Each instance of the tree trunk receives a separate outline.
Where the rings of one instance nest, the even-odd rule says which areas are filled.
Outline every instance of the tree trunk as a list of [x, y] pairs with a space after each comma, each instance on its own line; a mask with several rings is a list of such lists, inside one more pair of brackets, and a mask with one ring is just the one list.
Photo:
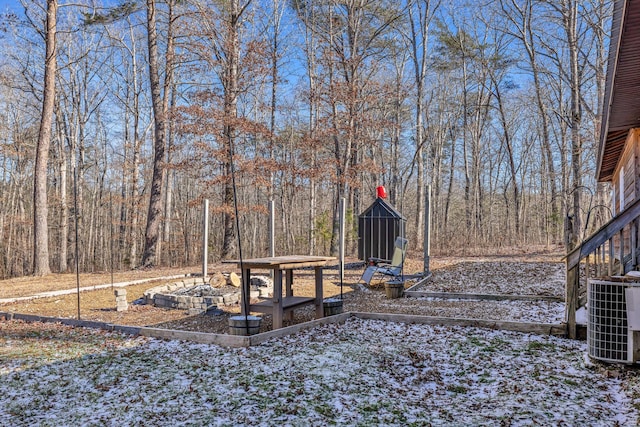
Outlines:
[[48, 243], [48, 211], [47, 188], [47, 169], [52, 127], [55, 96], [55, 84], [57, 63], [56, 56], [56, 33], [57, 11], [58, 5], [57, 0], [47, 0], [46, 36], [46, 48], [43, 103], [37, 146], [36, 159], [34, 173], [34, 248], [33, 271], [34, 275], [42, 276], [50, 273]]
[[567, 9], [564, 18], [568, 42], [570, 63], [571, 115], [570, 123], [571, 129], [571, 155], [573, 183], [572, 187], [573, 199], [573, 226], [571, 248], [575, 247], [580, 243], [582, 227], [581, 206], [582, 176], [582, 140], [580, 135], [582, 118], [581, 105], [580, 74], [578, 58], [578, 43], [577, 24], [578, 2], [573, 0], [567, 0]]
[[541, 72], [537, 57], [536, 35], [532, 27], [532, 19], [535, 15], [534, 8], [534, 2], [530, 0], [523, 2], [516, 0], [501, 0], [502, 7], [505, 15], [516, 27], [515, 35], [521, 42], [526, 51], [533, 79], [537, 107], [541, 121], [540, 128], [542, 139], [541, 143], [546, 165], [548, 183], [550, 191], [550, 198], [551, 212], [547, 222], [551, 222], [550, 233], [554, 242], [558, 237], [559, 229], [557, 225], [559, 216], [559, 205], [554, 156], [552, 150], [549, 132], [549, 118], [546, 104], [544, 103], [541, 79]]
[[158, 264], [158, 251], [160, 228], [162, 218], [163, 202], [162, 192], [165, 175], [164, 167], [166, 143], [166, 122], [168, 106], [168, 88], [172, 82], [173, 60], [173, 43], [172, 26], [173, 20], [171, 2], [168, 2], [169, 6], [168, 28], [165, 68], [166, 70], [163, 95], [161, 92], [158, 47], [158, 39], [156, 27], [156, 5], [155, 0], [147, 0], [147, 22], [149, 61], [149, 74], [154, 121], [154, 139], [153, 172], [150, 191], [150, 198], [145, 235], [145, 243], [142, 260], [142, 264], [145, 268]]
[[[471, 193], [471, 179], [468, 154], [468, 119], [469, 113], [468, 90], [467, 85], [468, 83], [466, 58], [463, 53], [462, 59], [463, 91], [463, 129], [462, 152], [464, 167], [464, 183], [465, 219], [466, 231], [465, 236], [466, 240], [471, 238], [472, 228], [472, 216]], [[473, 241], [471, 244], [475, 244]]]
[[68, 250], [69, 228], [69, 210], [67, 190], [68, 182], [68, 166], [66, 146], [67, 138], [66, 124], [60, 106], [57, 102], [55, 106], [57, 112], [56, 121], [58, 145], [57, 147], [58, 153], [58, 175], [60, 192], [59, 193], [60, 202], [59, 223], [59, 252], [58, 256], [59, 262], [59, 272], [64, 273], [68, 271]]
[[447, 190], [447, 194], [445, 203], [444, 218], [443, 227], [446, 234], [448, 237], [448, 222], [452, 196], [453, 190], [453, 184], [455, 173], [455, 154], [456, 150], [454, 145], [455, 139], [454, 135], [451, 135], [450, 163], [449, 168], [449, 177]]
[[60, 220], [59, 267], [60, 273], [65, 273], [68, 269], [67, 259], [68, 255], [69, 218], [69, 209], [67, 199], [67, 175], [68, 169], [66, 152], [63, 141], [61, 138], [59, 150], [60, 155], [59, 159], [60, 201], [61, 208], [60, 213]]
[[229, 157], [225, 164], [225, 173], [227, 177], [224, 189], [224, 204], [227, 208], [223, 215], [224, 229], [222, 251], [221, 255], [222, 259], [227, 259], [235, 254], [235, 227], [234, 222], [235, 214], [231, 212], [234, 205], [232, 174], [232, 167], [236, 131], [234, 121], [237, 117], [237, 106], [239, 67], [239, 40], [240, 10], [238, 0], [231, 0], [231, 8], [228, 25], [228, 46], [224, 88], [224, 111], [225, 123], [223, 127], [224, 141], [227, 146]]
[[[431, 0], [415, 0], [408, 7], [411, 33], [411, 58], [413, 62], [416, 88], [415, 99], [415, 135], [417, 170], [417, 179], [416, 216], [415, 220], [416, 232], [416, 249], [422, 249], [422, 242], [424, 233], [425, 221], [424, 201], [425, 193], [424, 176], [425, 178], [424, 153], [423, 118], [424, 114], [424, 87], [426, 75], [426, 64], [428, 53], [428, 34], [429, 26], [433, 12], [431, 8]], [[417, 12], [417, 23], [414, 17], [414, 7]]]
[[[494, 93], [498, 107], [503, 133], [504, 142], [507, 150], [509, 165], [510, 178], [512, 190], [514, 208], [513, 217], [516, 242], [519, 243], [520, 235], [520, 198], [515, 160], [515, 155], [507, 121], [504, 103], [500, 90], [500, 82], [494, 77]], [[508, 207], [508, 198], [506, 201]]]
[[[170, 241], [172, 225], [173, 207], [173, 198], [175, 175], [175, 170], [171, 167], [166, 174], [165, 181], [164, 219], [163, 236], [163, 240], [166, 244], [165, 252], [167, 255], [167, 260], [170, 264], [171, 256], [167, 251], [170, 247]], [[169, 122], [168, 126], [167, 145], [167, 156], [166, 161], [167, 165], [170, 165], [172, 161], [171, 157], [173, 141], [173, 122]], [[176, 99], [176, 86], [175, 84], [171, 86], [171, 109], [175, 109]]]

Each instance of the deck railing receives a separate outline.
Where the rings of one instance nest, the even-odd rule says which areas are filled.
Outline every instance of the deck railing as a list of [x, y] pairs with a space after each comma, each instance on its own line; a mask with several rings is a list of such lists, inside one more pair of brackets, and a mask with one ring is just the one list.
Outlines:
[[638, 231], [640, 224], [640, 199], [638, 199], [566, 255], [566, 313], [567, 334], [569, 338], [576, 339], [576, 310], [586, 303], [587, 283], [589, 278], [618, 275], [623, 275], [637, 267], [639, 263], [640, 249], [638, 245]]

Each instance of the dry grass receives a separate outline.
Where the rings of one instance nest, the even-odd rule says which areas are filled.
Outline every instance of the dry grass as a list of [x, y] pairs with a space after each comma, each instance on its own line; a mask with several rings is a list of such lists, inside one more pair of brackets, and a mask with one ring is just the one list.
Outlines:
[[[51, 274], [39, 277], [30, 276], [1, 280], [0, 283], [0, 299], [20, 297], [34, 295], [38, 293], [75, 288], [77, 284], [76, 279], [76, 274]], [[190, 273], [198, 270], [192, 267], [188, 268], [157, 268], [145, 270], [134, 270], [119, 272], [115, 272], [113, 276], [114, 283], [165, 276]], [[92, 286], [111, 283], [111, 274], [107, 272], [101, 272], [99, 273], [89, 273], [80, 275], [80, 287]]]
[[[115, 299], [112, 288], [80, 293], [80, 315], [82, 319], [137, 326], [156, 326], [207, 332], [225, 333], [227, 329], [227, 317], [239, 313], [238, 305], [224, 307], [224, 316], [189, 316], [186, 311], [159, 308], [143, 305], [130, 305], [128, 312], [115, 311]], [[429, 315], [455, 315], [472, 313], [478, 308], [466, 302], [454, 304], [444, 301], [426, 303], [416, 299], [387, 300], [383, 288], [364, 289], [358, 282], [364, 268], [346, 269], [343, 286], [345, 311], [388, 312]], [[41, 278], [29, 277], [0, 281], [0, 298], [19, 297], [53, 290], [74, 289], [76, 285], [75, 275], [49, 275]], [[43, 298], [22, 302], [0, 305], [0, 311], [4, 311], [58, 317], [75, 318], [78, 314], [78, 295], [74, 294], [50, 298]], [[432, 257], [431, 270], [436, 272], [466, 261], [481, 262], [498, 260], [528, 262], [556, 262], [561, 258], [559, 253], [530, 252], [513, 256], [500, 255], [477, 257]], [[121, 272], [114, 274], [114, 281], [118, 282], [193, 272], [197, 271], [196, 267], [178, 269], [161, 269]], [[313, 270], [296, 271], [294, 278], [294, 293], [301, 296], [313, 296], [315, 291]], [[324, 298], [340, 295], [339, 277], [337, 269], [326, 269], [324, 275]], [[166, 281], [157, 281], [125, 287], [129, 303], [143, 296], [144, 291]], [[81, 276], [81, 287], [110, 283], [110, 273], [86, 274]], [[407, 273], [421, 272], [423, 268], [421, 253], [408, 253], [404, 268]], [[293, 320], [285, 320], [285, 325], [307, 321], [314, 317], [313, 306], [308, 306], [295, 311]], [[487, 313], [478, 313], [478, 316], [491, 316], [497, 318], [504, 314], [499, 306], [484, 308]], [[235, 266], [227, 264], [210, 265], [209, 271], [237, 271]], [[263, 316], [262, 330], [271, 329], [271, 316]], [[356, 263], [357, 259], [346, 259], [347, 263]]]
[[[112, 288], [98, 290], [80, 293], [80, 317], [84, 320], [101, 321], [111, 323], [138, 326], [149, 326], [168, 325], [168, 322], [184, 321], [202, 320], [204, 316], [189, 316], [186, 311], [160, 308], [143, 305], [131, 305], [127, 312], [117, 312], [115, 308], [115, 297]], [[44, 292], [76, 288], [76, 275], [65, 274], [40, 277], [25, 277], [14, 280], [7, 280], [0, 282], [0, 297], [7, 298], [26, 296]], [[78, 316], [78, 295], [74, 293], [61, 296], [35, 299], [0, 305], [0, 311], [6, 311], [55, 317], [74, 318]], [[161, 269], [142, 271], [121, 272], [114, 276], [114, 282], [121, 282], [161, 276], [168, 276], [196, 271], [196, 267], [184, 269]], [[303, 296], [314, 296], [315, 285], [312, 271], [300, 271], [295, 274], [295, 294]], [[128, 303], [142, 297], [147, 289], [168, 282], [161, 280], [126, 287]], [[336, 270], [328, 270], [325, 274], [324, 296], [328, 297], [340, 294]], [[87, 274], [81, 275], [81, 287], [110, 283], [110, 274]], [[209, 267], [210, 272], [223, 271], [227, 272], [237, 270], [230, 264], [216, 264]], [[348, 272], [348, 279], [355, 283], [359, 278], [361, 270]], [[240, 313], [238, 305], [224, 307], [228, 314]], [[205, 321], [200, 330], [212, 331]]]
[[[112, 289], [108, 288], [100, 290], [80, 293], [80, 314], [82, 319], [137, 326], [153, 326], [183, 319], [202, 318], [202, 316], [189, 316], [186, 311], [182, 310], [167, 309], [144, 305], [130, 305], [129, 311], [117, 312], [115, 308], [115, 297]], [[0, 310], [46, 316], [72, 318], [77, 317], [78, 309], [78, 294], [71, 294], [52, 298], [41, 298], [22, 302], [0, 305]], [[295, 285], [295, 291], [297, 295], [312, 296], [315, 288], [312, 277], [302, 274], [296, 276], [297, 281]], [[128, 303], [142, 297], [147, 289], [167, 282], [157, 281], [126, 287]], [[340, 288], [326, 279], [324, 293], [326, 297], [339, 294]], [[226, 312], [233, 313], [240, 313], [237, 305], [224, 307]]]

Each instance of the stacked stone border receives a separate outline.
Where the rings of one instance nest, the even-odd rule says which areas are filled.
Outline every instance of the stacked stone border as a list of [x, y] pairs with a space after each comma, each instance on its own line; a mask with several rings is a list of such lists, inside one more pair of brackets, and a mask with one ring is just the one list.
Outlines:
[[[172, 293], [178, 290], [195, 286], [208, 284], [207, 278], [199, 277], [194, 277], [154, 287], [149, 289], [144, 292], [144, 296], [146, 304], [158, 307], [189, 310], [196, 312], [203, 312], [212, 307], [216, 307], [220, 305], [230, 305], [238, 303], [240, 299], [240, 289], [220, 296], [205, 296], [201, 297], [185, 295], [177, 295]], [[255, 297], [259, 294], [256, 292]]]
[[329, 324], [343, 323], [352, 318], [388, 321], [388, 322], [418, 324], [464, 327], [474, 327], [498, 330], [503, 330], [544, 335], [566, 337], [566, 324], [550, 324], [517, 322], [461, 318], [454, 318], [393, 314], [348, 312], [250, 336], [240, 336], [164, 329], [121, 325], [92, 321], [87, 321], [65, 318], [48, 317], [7, 312], [0, 312], [0, 321], [19, 320], [30, 322], [50, 322], [79, 327], [85, 327], [136, 335], [163, 339], [188, 341], [207, 344], [214, 344], [229, 347], [248, 347], [260, 344], [268, 340], [280, 338], [322, 325]]

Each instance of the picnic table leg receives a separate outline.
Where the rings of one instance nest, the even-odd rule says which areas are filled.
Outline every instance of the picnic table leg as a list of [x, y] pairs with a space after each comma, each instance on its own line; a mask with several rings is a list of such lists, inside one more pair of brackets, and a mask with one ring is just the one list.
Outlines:
[[[249, 314], [250, 310], [249, 306], [250, 304], [250, 269], [246, 268], [242, 272], [242, 288], [240, 294], [241, 296], [240, 301], [241, 311], [241, 315], [245, 316]], [[245, 303], [245, 293], [247, 299]]]
[[282, 270], [278, 269], [274, 269], [274, 284], [273, 307], [273, 329], [277, 329], [282, 328], [283, 324], [283, 312], [282, 289]]
[[[292, 297], [293, 295], [293, 291], [292, 287], [293, 283], [293, 270], [289, 269], [285, 271], [285, 296], [288, 297]], [[290, 321], [294, 320], [293, 319], [293, 310], [290, 310], [285, 316], [284, 314], [284, 318]]]
[[316, 318], [320, 318], [324, 317], [323, 302], [323, 269], [319, 266], [315, 266], [315, 292], [316, 296], [315, 300], [316, 312]]
[[293, 282], [293, 270], [290, 269], [285, 271], [286, 287], [286, 291], [285, 295], [288, 296], [293, 296], [293, 292], [292, 288]]

